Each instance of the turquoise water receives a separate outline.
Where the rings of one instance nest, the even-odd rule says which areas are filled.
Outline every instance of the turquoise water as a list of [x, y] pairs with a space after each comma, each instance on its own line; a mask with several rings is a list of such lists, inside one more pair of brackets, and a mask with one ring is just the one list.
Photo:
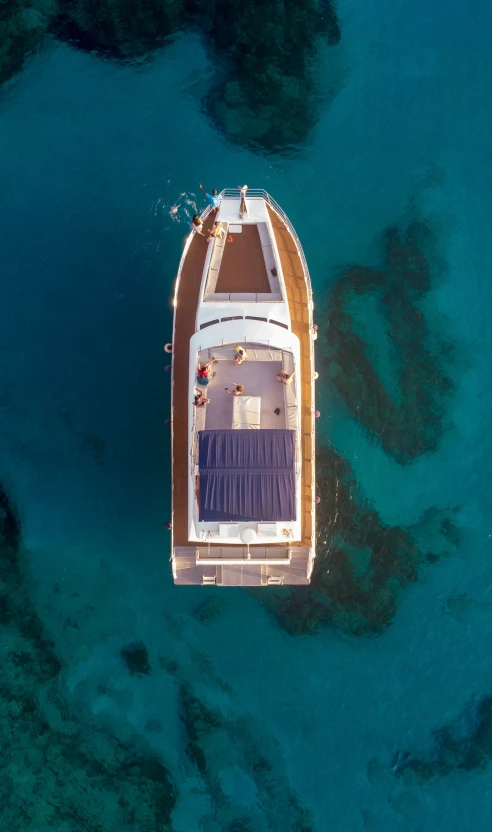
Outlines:
[[[115, 739], [163, 763], [178, 793], [168, 826], [177, 832], [233, 830], [483, 830], [490, 828], [492, 666], [490, 423], [492, 415], [491, 338], [490, 136], [491, 14], [486, 4], [396, 3], [339, 1], [341, 43], [326, 53], [322, 73], [338, 90], [304, 143], [292, 155], [265, 155], [228, 142], [201, 109], [212, 67], [198, 35], [184, 33], [147, 63], [124, 66], [51, 41], [0, 92], [0, 156], [3, 302], [0, 309], [0, 479], [20, 515], [24, 545], [17, 591], [41, 620], [43, 636], [15, 636], [8, 620], [1, 647], [17, 654], [52, 651], [61, 663], [58, 672], [34, 678], [30, 695], [54, 736], [73, 738], [51, 769], [34, 753], [6, 773], [13, 804], [25, 813], [5, 815], [10, 829], [79, 831], [96, 823], [73, 808], [86, 786], [73, 786], [94, 757], [113, 773], [102, 779], [101, 829], [164, 829], [164, 821], [147, 816], [125, 821], [108, 809], [119, 794], [133, 800], [131, 775], [108, 762]], [[316, 627], [287, 598], [289, 623], [275, 599], [269, 609], [247, 592], [173, 588], [164, 522], [169, 516], [169, 383], [162, 346], [171, 337], [171, 291], [191, 213], [204, 205], [197, 183], [221, 189], [242, 182], [267, 189], [290, 215], [303, 244], [313, 279], [318, 326], [320, 449], [330, 446], [343, 468], [351, 501], [344, 500], [340, 480], [320, 479], [322, 501]], [[416, 273], [401, 266], [402, 244], [409, 229], [425, 262], [426, 291], [417, 288]], [[53, 815], [47, 782], [57, 768], [63, 772], [56, 802], [69, 801], [65, 814]], [[395, 225], [402, 231], [392, 265], [384, 255], [384, 233]], [[32, 725], [15, 743], [16, 753], [41, 746]], [[146, 647], [133, 671], [120, 652], [135, 642]], [[362, 265], [371, 279], [365, 289], [346, 269]], [[340, 323], [343, 310], [357, 338], [350, 340]], [[342, 521], [334, 522], [333, 495], [338, 495]], [[387, 529], [399, 529], [396, 544]]]

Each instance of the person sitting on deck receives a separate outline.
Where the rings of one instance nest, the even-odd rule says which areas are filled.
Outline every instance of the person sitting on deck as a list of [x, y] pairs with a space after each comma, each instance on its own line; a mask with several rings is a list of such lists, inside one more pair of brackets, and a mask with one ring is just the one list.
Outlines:
[[233, 361], [232, 363], [235, 365], [239, 365], [243, 363], [247, 358], [247, 354], [244, 348], [238, 345], [235, 349]]
[[209, 384], [211, 375], [215, 375], [215, 373], [211, 374], [210, 371], [211, 366], [217, 361], [215, 357], [204, 363], [199, 363], [197, 374], [197, 383], [202, 386], [205, 386]]
[[223, 239], [225, 235], [225, 231], [222, 225], [216, 220], [213, 227], [210, 232], [207, 242], [208, 242], [213, 238], [218, 238]]
[[235, 385], [233, 389], [225, 388], [225, 391], [234, 396], [238, 396], [242, 395], [244, 390], [244, 386], [242, 384], [234, 383], [234, 385]]
[[195, 232], [201, 234], [202, 236], [206, 236], [203, 232], [203, 222], [200, 217], [196, 214], [194, 214], [192, 220], [192, 228]]
[[197, 407], [201, 407], [206, 405], [210, 403], [210, 399], [205, 396], [203, 392], [199, 392], [195, 394], [194, 401], [194, 405]]
[[211, 194], [206, 191], [200, 182], [199, 186], [205, 196], [209, 201], [213, 209], [217, 210], [220, 204], [222, 197], [218, 194], [217, 189], [213, 189]]
[[282, 369], [276, 376], [276, 380], [283, 383], [288, 385], [292, 383], [293, 377], [296, 371], [295, 368], [290, 374], [286, 371]]

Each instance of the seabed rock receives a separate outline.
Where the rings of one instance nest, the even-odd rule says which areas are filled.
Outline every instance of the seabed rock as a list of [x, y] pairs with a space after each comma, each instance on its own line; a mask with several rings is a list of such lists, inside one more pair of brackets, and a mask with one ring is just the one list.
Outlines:
[[[395, 461], [403, 465], [437, 449], [448, 426], [448, 407], [454, 388], [448, 368], [455, 370], [456, 345], [429, 326], [420, 304], [444, 269], [437, 254], [431, 225], [417, 218], [403, 228], [391, 227], [384, 235], [384, 255], [381, 270], [355, 265], [345, 269], [331, 291], [328, 314], [329, 325], [324, 343], [316, 342], [326, 365], [326, 373], [356, 418]], [[396, 614], [399, 594], [405, 586], [418, 580], [421, 568], [457, 551], [462, 544], [462, 532], [457, 523], [458, 507], [428, 507], [418, 522], [409, 527], [387, 526], [359, 489], [349, 463], [330, 446], [317, 445], [316, 492], [322, 497], [317, 510], [317, 555], [310, 587], [270, 589], [268, 593], [254, 592], [255, 596], [274, 614], [281, 626], [293, 635], [312, 633], [326, 623], [354, 636], [383, 634]], [[385, 380], [375, 367], [378, 350], [371, 352], [369, 338], [375, 334], [386, 347]], [[370, 299], [370, 313], [359, 314], [364, 300]], [[368, 320], [372, 329], [364, 333]]]
[[219, 81], [207, 96], [206, 107], [230, 140], [266, 152], [293, 151], [300, 145], [319, 117], [324, 97], [317, 80], [323, 73], [319, 54], [322, 43], [333, 46], [339, 43], [341, 34], [334, 6], [329, 0], [319, 3], [309, 0], [301, 4], [293, 0], [283, 0], [273, 5], [267, 0], [259, 0], [255, 4], [218, 0], [209, 39], [210, 51], [218, 66], [223, 66], [224, 79]]
[[[347, 267], [333, 287], [328, 308], [329, 324], [323, 358], [327, 374], [354, 416], [381, 444], [387, 454], [401, 465], [411, 463], [423, 454], [436, 451], [449, 425], [448, 410], [456, 386], [456, 344], [429, 324], [421, 304], [443, 270], [431, 229], [424, 220], [413, 220], [405, 228], [391, 227], [383, 235], [384, 250], [382, 268], [378, 270], [358, 265]], [[377, 334], [379, 340], [376, 352], [382, 354], [385, 340], [385, 379], [378, 370], [373, 359], [371, 342]], [[361, 331], [360, 319], [373, 322], [376, 314], [380, 317], [379, 325], [368, 332]], [[358, 311], [363, 303], [370, 304], [370, 315], [359, 314], [356, 320], [351, 307], [355, 298]]]
[[238, 712], [237, 705], [225, 711], [204, 701], [203, 694], [198, 695], [189, 679], [181, 676], [181, 668], [177, 665], [176, 676], [179, 687], [180, 715], [188, 741], [186, 753], [201, 775], [213, 804], [213, 819], [205, 830], [250, 830], [254, 832], [314, 832], [311, 816], [290, 787], [280, 747], [277, 742], [249, 717]]
[[[399, 594], [406, 586], [418, 580], [422, 568], [454, 553], [461, 538], [456, 523], [456, 509], [428, 509], [417, 524], [407, 527], [387, 526], [361, 492], [348, 462], [329, 446], [317, 445], [317, 489], [324, 497], [317, 510], [317, 554], [311, 584], [307, 587], [283, 588], [254, 592], [256, 598], [273, 613], [282, 627], [293, 635], [311, 634], [323, 625], [333, 626], [346, 633], [357, 636], [382, 634], [390, 625], [397, 610]], [[434, 533], [429, 537], [429, 522]]]
[[488, 694], [469, 703], [455, 722], [438, 729], [434, 734], [432, 750], [420, 756], [406, 752], [401, 755], [401, 760], [395, 768], [395, 775], [409, 781], [413, 780], [424, 781], [443, 777], [456, 771], [471, 771], [479, 769], [483, 770], [489, 766], [492, 759], [492, 695]]
[[52, 832], [136, 832], [172, 832], [171, 816], [177, 797], [176, 789], [164, 764], [151, 752], [143, 739], [130, 744], [121, 741], [99, 724], [74, 709], [64, 697], [63, 668], [54, 643], [45, 637], [43, 625], [34, 607], [24, 566], [24, 558], [19, 517], [0, 485], [0, 587], [4, 624], [0, 632], [0, 646], [2, 658], [2, 681], [0, 685], [0, 829], [16, 831], [48, 829]]
[[224, 615], [228, 608], [227, 600], [221, 596], [216, 595], [212, 595], [204, 601], [195, 609], [193, 614], [196, 619], [202, 623], [210, 624], [216, 622]]
[[56, 0], [17, 0], [17, 2], [3, 2], [0, 6], [0, 85], [8, 80], [22, 68], [26, 56], [34, 51], [41, 45], [52, 19], [57, 10]]
[[[319, 79], [323, 75], [319, 55], [323, 47], [337, 45], [341, 36], [337, 17], [332, 0], [306, 0], [301, 4], [295, 0], [258, 0], [254, 3], [235, 0], [216, 0], [212, 4], [201, 0], [100, 0], [96, 4], [90, 0], [20, 0], [0, 11], [0, 84], [19, 71], [27, 54], [40, 45], [47, 32], [78, 48], [116, 60], [132, 61], [150, 57], [182, 28], [194, 28], [201, 32], [216, 71], [216, 79], [204, 102], [206, 108], [221, 130], [233, 141], [268, 153], [297, 148], [317, 121], [325, 93], [319, 86]], [[331, 79], [329, 94], [332, 98], [340, 81]]]
[[147, 648], [145, 647], [144, 643], [140, 641], [128, 645], [122, 649], [121, 654], [131, 675], [150, 675], [151, 671], [151, 667], [149, 661]]

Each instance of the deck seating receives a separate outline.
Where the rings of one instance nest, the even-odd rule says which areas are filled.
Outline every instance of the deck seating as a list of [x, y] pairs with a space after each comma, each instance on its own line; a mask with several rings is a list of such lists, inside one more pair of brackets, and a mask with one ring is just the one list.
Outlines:
[[219, 533], [220, 537], [225, 538], [239, 538], [239, 524], [227, 523], [229, 524], [219, 524]]
[[[294, 429], [296, 428], [297, 418], [297, 403], [296, 396], [297, 386], [296, 377], [295, 375], [292, 384], [283, 384], [285, 405], [287, 418], [287, 424], [289, 428]], [[283, 368], [287, 373], [291, 373], [294, 368], [293, 358], [292, 354], [284, 351], [282, 354], [282, 364]]]
[[267, 246], [271, 246], [271, 240], [269, 231], [266, 222], [258, 223], [258, 230], [262, 247]]
[[277, 276], [272, 274], [272, 270], [278, 270], [278, 265], [275, 256], [269, 229], [266, 223], [258, 223], [258, 229], [267, 273], [272, 295], [281, 295], [280, 283]]
[[230, 293], [229, 297], [231, 302], [237, 301], [246, 302], [257, 302], [257, 293]]
[[[273, 293], [223, 293], [207, 292], [204, 298], [204, 302], [229, 302], [233, 301], [240, 302], [282, 302], [282, 296], [280, 291]], [[217, 275], [215, 275], [215, 281], [217, 281]]]
[[213, 302], [217, 301], [218, 302], [228, 302], [230, 299], [230, 295], [227, 293], [216, 293], [210, 292], [212, 293], [206, 293], [204, 300]]
[[[246, 350], [248, 356], [247, 361], [273, 361], [278, 362], [282, 360], [285, 354], [280, 350], [271, 349], [266, 347], [243, 344]], [[206, 362], [214, 356], [218, 361], [225, 360], [232, 362], [235, 354], [235, 346], [228, 346], [211, 348], [200, 353], [198, 359], [201, 362]]]
[[195, 416], [195, 426], [196, 432], [200, 431], [205, 429], [206, 421], [206, 413], [207, 405], [199, 407], [194, 406]]
[[218, 278], [220, 267], [222, 260], [226, 243], [228, 231], [228, 223], [221, 223], [225, 230], [225, 235], [223, 239], [213, 238], [208, 244], [209, 248], [211, 252], [208, 270], [208, 277], [205, 293], [207, 297], [210, 293], [214, 293]]
[[277, 523], [258, 523], [257, 528], [259, 538], [260, 537], [266, 537], [270, 536], [277, 537]]

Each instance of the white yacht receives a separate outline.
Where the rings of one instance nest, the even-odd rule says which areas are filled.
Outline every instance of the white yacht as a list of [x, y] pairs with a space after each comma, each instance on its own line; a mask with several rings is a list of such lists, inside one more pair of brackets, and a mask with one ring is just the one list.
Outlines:
[[315, 388], [313, 304], [309, 272], [300, 242], [288, 218], [275, 201], [264, 190], [222, 190], [219, 208], [204, 211], [202, 234], [193, 230], [186, 242], [175, 286], [173, 340], [166, 348], [172, 352], [172, 570], [176, 585], [263, 586], [309, 583], [315, 555]]

